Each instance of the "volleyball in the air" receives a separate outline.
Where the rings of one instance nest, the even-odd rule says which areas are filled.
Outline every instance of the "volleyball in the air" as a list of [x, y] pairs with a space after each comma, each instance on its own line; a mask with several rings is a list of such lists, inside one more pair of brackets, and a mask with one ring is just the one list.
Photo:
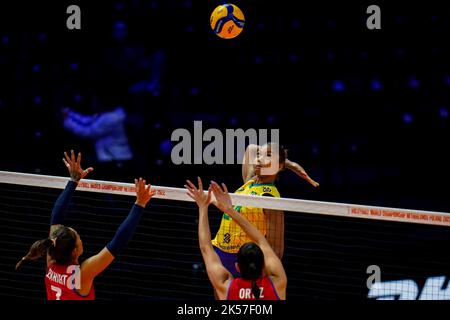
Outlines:
[[211, 27], [215, 33], [220, 37], [225, 39], [229, 39], [234, 38], [239, 35], [242, 31], [245, 23], [245, 19], [243, 13], [236, 5], [230, 4], [224, 4], [215, 8], [211, 15], [210, 20]]

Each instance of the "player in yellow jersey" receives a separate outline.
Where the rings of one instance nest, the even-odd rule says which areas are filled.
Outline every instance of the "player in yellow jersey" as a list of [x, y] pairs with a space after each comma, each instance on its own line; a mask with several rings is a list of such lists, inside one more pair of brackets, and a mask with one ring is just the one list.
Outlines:
[[[280, 171], [287, 169], [291, 170], [314, 186], [315, 187], [320, 186], [317, 182], [310, 178], [304, 169], [298, 164], [287, 159], [287, 151], [273, 142], [262, 146], [249, 145], [246, 150], [242, 165], [242, 177], [245, 184], [234, 193], [238, 194], [242, 194], [277, 197], [281, 197], [274, 183]], [[219, 230], [212, 242], [215, 250], [221, 259], [223, 264], [230, 272], [234, 277], [238, 277], [239, 273], [236, 269], [235, 264], [237, 260], [237, 253], [242, 245], [251, 241], [241, 227], [233, 221], [226, 211], [223, 215]], [[281, 260], [284, 250], [284, 214], [282, 211], [265, 209], [260, 208], [236, 206], [235, 210], [239, 212], [261, 231], [266, 237], [273, 249]], [[279, 164], [275, 169], [268, 173], [265, 169], [277, 164]]]

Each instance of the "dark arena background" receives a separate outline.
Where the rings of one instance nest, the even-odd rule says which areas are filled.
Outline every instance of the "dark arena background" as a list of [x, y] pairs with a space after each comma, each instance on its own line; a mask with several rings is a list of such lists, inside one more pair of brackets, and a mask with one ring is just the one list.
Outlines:
[[[316, 189], [290, 171], [282, 172], [277, 183], [281, 197], [449, 213], [450, 61], [450, 4], [440, 1], [415, 2], [273, 1], [238, 0], [231, 2], [242, 9], [246, 20], [243, 32], [236, 39], [224, 40], [214, 35], [208, 22], [211, 13], [222, 1], [164, 0], [100, 1], [19, 1], [0, 3], [0, 171], [68, 177], [61, 159], [64, 151], [72, 149], [83, 152], [83, 165], [96, 168], [89, 179], [130, 183], [140, 175], [156, 186], [183, 188], [186, 179], [225, 182], [231, 191], [243, 185], [240, 164], [173, 164], [171, 134], [180, 127], [194, 133], [194, 121], [202, 121], [203, 132], [209, 129], [279, 129], [281, 144], [288, 148], [290, 159], [299, 163], [321, 186]], [[365, 301], [388, 297], [395, 299], [450, 299], [450, 226], [421, 224], [285, 211], [285, 251], [282, 261], [288, 277], [287, 297], [288, 301]], [[152, 198], [128, 247], [95, 282], [97, 300], [142, 300], [211, 301], [215, 298], [200, 255], [197, 232], [198, 212], [194, 203]], [[0, 183], [0, 298], [45, 301], [44, 262], [29, 262], [16, 272], [13, 268], [35, 240], [47, 237], [51, 209], [61, 190]], [[134, 197], [77, 191], [70, 207], [71, 218], [68, 224], [76, 228], [84, 240], [85, 258], [100, 251], [111, 239], [134, 201]], [[124, 157], [98, 154], [100, 131], [71, 129], [66, 120], [70, 111], [91, 116], [120, 108], [125, 115], [124, 128], [130, 152]], [[66, 7], [75, 4], [81, 8], [81, 30], [68, 30]], [[381, 8], [381, 29], [369, 30], [366, 25], [368, 6], [374, 4]], [[371, 268], [379, 268], [386, 293], [370, 295]], [[221, 213], [213, 207], [209, 213], [213, 237], [219, 226]], [[118, 137], [103, 142], [112, 146]]]

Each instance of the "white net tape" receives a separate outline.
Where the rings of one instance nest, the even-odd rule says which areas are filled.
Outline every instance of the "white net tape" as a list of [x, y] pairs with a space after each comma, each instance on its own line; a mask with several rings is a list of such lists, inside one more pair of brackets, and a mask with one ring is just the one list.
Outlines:
[[[413, 223], [427, 224], [445, 226], [450, 226], [450, 213], [435, 212], [427, 211], [362, 205], [304, 200], [287, 198], [278, 198], [244, 195], [230, 194], [234, 205], [258, 207], [277, 210], [339, 216]], [[31, 186], [63, 189], [69, 179], [65, 177], [21, 173], [0, 171], [0, 183], [4, 183]], [[81, 181], [77, 189], [83, 191], [134, 196], [135, 194], [134, 185], [130, 183], [124, 183], [86, 179]], [[182, 188], [165, 187], [153, 185], [152, 187], [157, 191], [155, 198], [192, 202], [193, 200], [186, 195], [186, 190]]]

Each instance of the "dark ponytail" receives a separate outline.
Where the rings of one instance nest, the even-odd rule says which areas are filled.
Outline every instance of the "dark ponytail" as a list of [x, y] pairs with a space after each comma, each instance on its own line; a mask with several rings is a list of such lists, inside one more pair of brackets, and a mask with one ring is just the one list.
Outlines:
[[26, 260], [36, 261], [44, 257], [48, 253], [53, 260], [58, 264], [64, 265], [70, 263], [72, 258], [72, 252], [76, 246], [76, 233], [71, 229], [61, 224], [57, 229], [53, 231], [49, 238], [36, 241], [31, 247], [28, 252], [16, 265], [16, 271]]
[[245, 280], [251, 280], [252, 288], [252, 292], [256, 299], [260, 299], [260, 290], [257, 284], [257, 280], [261, 277], [264, 265], [264, 257], [263, 253], [259, 247], [254, 243], [245, 243], [240, 249], [237, 256], [237, 260], [241, 274], [242, 278]]
[[40, 240], [34, 242], [26, 256], [23, 257], [16, 265], [15, 269], [17, 270], [22, 265], [24, 261], [30, 260], [35, 261], [45, 256], [47, 252], [48, 249], [53, 245], [53, 241], [49, 238]]
[[[260, 297], [260, 290], [256, 282], [256, 278], [254, 281], [253, 278], [251, 282], [252, 286], [252, 292], [256, 299], [259, 299]], [[258, 272], [256, 265], [253, 262], [249, 264], [248, 268], [250, 273], [257, 274]]]

